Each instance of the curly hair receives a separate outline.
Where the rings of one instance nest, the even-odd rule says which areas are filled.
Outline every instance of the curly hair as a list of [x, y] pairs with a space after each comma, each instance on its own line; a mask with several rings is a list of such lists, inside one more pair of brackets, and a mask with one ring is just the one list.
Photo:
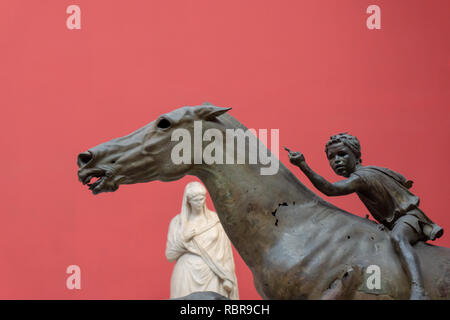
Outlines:
[[325, 149], [325, 153], [328, 154], [328, 147], [335, 144], [340, 143], [342, 143], [350, 149], [355, 156], [359, 160], [360, 164], [362, 162], [361, 155], [361, 146], [359, 141], [356, 137], [351, 135], [347, 133], [340, 133], [330, 137], [330, 139], [326, 144]]

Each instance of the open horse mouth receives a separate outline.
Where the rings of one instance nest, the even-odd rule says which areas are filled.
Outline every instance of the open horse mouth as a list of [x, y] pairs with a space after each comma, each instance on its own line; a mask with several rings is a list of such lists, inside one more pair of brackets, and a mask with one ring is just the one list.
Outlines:
[[119, 181], [115, 181], [115, 169], [113, 165], [109, 164], [110, 165], [102, 164], [98, 165], [93, 163], [94, 159], [94, 153], [90, 151], [80, 153], [77, 159], [77, 164], [79, 168], [78, 172], [78, 176], [79, 180], [83, 185], [87, 185], [94, 195], [103, 192], [112, 192], [117, 190]]
[[93, 168], [95, 169], [83, 169], [79, 170], [78, 174], [80, 182], [84, 185], [87, 185], [93, 194], [98, 194], [102, 192], [112, 192], [118, 190], [118, 185], [112, 181], [112, 175], [111, 171], [107, 171], [103, 169]]
[[[88, 175], [86, 175], [83, 179], [82, 176], [79, 177], [81, 182], [84, 184], [82, 185], [88, 185], [89, 189], [92, 190], [104, 182], [105, 174], [104, 170], [98, 170], [100, 171], [92, 172]], [[91, 183], [91, 180], [94, 179], [94, 182]], [[95, 182], [95, 178], [100, 178], [98, 179]]]

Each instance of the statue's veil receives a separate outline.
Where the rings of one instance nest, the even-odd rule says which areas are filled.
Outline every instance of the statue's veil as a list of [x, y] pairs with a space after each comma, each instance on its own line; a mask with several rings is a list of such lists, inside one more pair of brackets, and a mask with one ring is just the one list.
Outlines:
[[[206, 197], [207, 192], [206, 188], [199, 182], [195, 181], [187, 184], [184, 191], [180, 216], [181, 229], [184, 233], [192, 227], [189, 222], [191, 215], [191, 207], [189, 203], [189, 198], [194, 197], [197, 195], [203, 195]], [[195, 228], [199, 231], [206, 229], [209, 229], [212, 223], [214, 224], [218, 222], [218, 217], [216, 213], [208, 209], [205, 201], [200, 219], [196, 219]]]

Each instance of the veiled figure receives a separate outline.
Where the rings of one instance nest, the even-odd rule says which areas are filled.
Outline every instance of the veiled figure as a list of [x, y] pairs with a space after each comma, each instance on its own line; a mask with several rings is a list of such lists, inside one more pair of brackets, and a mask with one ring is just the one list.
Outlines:
[[206, 207], [206, 189], [200, 182], [190, 182], [185, 188], [182, 204], [181, 213], [175, 216], [170, 223], [166, 249], [166, 257], [171, 262], [176, 260], [171, 279], [171, 285], [170, 298], [177, 298], [185, 296], [193, 292], [202, 291], [213, 291], [232, 299], [239, 299], [238, 294], [237, 280], [235, 274], [235, 268], [231, 245], [229, 240], [218, 218], [217, 214]]

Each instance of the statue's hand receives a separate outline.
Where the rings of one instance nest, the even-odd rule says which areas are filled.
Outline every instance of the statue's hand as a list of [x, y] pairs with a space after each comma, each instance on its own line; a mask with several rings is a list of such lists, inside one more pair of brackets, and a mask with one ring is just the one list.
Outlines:
[[305, 162], [305, 158], [303, 154], [300, 152], [294, 152], [286, 148], [285, 148], [288, 152], [289, 150], [289, 154], [288, 154], [290, 162], [295, 165], [298, 166], [302, 163]]
[[196, 231], [194, 228], [189, 230], [183, 234], [184, 238], [184, 242], [188, 242], [196, 235]]
[[231, 291], [233, 287], [233, 283], [231, 281], [227, 280], [225, 280], [223, 284], [223, 286], [225, 290], [225, 291], [230, 292], [231, 292]]

